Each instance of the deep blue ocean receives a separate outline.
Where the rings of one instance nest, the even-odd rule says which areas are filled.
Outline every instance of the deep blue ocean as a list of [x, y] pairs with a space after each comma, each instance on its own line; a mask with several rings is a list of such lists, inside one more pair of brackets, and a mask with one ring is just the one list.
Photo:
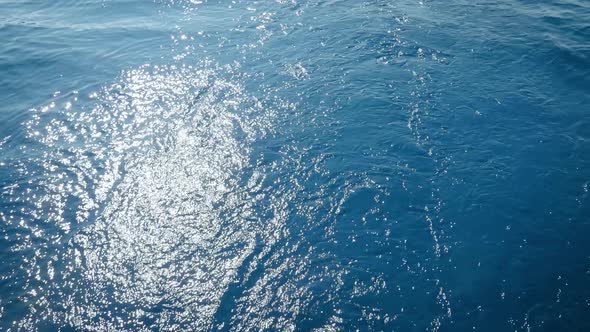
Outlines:
[[0, 0], [0, 331], [590, 331], [590, 2], [586, 0], [262, 0]]

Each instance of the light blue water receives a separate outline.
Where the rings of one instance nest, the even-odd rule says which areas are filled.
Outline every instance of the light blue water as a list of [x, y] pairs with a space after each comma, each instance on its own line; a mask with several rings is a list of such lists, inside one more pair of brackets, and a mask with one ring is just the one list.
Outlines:
[[341, 331], [586, 331], [590, 329], [590, 196], [590, 3], [582, 0], [417, 1], [287, 0], [266, 1], [126, 0], [0, 1], [0, 331], [246, 331], [250, 330]]

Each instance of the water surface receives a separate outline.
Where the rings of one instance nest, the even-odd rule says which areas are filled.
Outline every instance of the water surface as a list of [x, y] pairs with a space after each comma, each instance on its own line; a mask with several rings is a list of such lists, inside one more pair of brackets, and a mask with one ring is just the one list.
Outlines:
[[382, 331], [584, 331], [589, 329], [590, 291], [590, 198], [588, 192], [590, 177], [590, 4], [577, 0], [423, 1], [279, 0], [275, 1], [135, 0], [0, 1], [0, 330], [12, 331], [196, 331], [209, 330]]

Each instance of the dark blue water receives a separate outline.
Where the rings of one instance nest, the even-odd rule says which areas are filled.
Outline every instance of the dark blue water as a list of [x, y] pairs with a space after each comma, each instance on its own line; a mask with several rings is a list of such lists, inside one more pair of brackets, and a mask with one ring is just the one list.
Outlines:
[[0, 331], [275, 331], [590, 331], [590, 101], [590, 3], [583, 0], [416, 1], [288, 0], [265, 1], [127, 0], [0, 0]]

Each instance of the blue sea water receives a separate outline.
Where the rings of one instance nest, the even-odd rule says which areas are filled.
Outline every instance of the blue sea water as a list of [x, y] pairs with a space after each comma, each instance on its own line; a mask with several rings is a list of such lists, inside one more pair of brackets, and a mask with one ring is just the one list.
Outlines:
[[0, 0], [0, 331], [590, 331], [590, 43], [590, 2], [583, 0], [412, 1], [406, 0], [153, 0]]

